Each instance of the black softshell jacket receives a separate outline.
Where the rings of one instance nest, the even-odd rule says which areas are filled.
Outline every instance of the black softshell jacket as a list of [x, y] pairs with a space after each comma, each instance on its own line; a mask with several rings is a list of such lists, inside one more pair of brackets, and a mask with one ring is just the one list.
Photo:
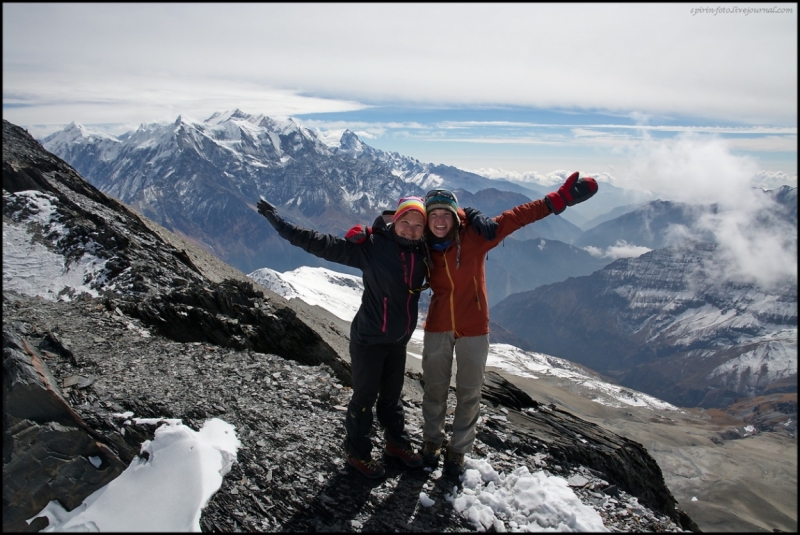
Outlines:
[[339, 237], [321, 233], [290, 224], [276, 214], [274, 226], [282, 238], [312, 254], [329, 261], [357, 268], [362, 271], [364, 288], [361, 305], [352, 322], [350, 334], [351, 340], [360, 345], [387, 344], [407, 345], [417, 324], [419, 292], [409, 292], [422, 286], [428, 273], [424, 240], [414, 245], [406, 244], [380, 216], [375, 221], [369, 238], [362, 243], [356, 244]]

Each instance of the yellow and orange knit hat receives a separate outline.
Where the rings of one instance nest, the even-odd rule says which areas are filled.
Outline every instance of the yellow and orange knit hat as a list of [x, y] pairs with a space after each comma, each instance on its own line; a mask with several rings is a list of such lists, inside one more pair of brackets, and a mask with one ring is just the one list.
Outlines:
[[394, 221], [396, 221], [406, 213], [410, 211], [418, 211], [423, 217], [423, 221], [427, 221], [427, 215], [424, 201], [421, 197], [408, 196], [400, 199], [394, 215]]

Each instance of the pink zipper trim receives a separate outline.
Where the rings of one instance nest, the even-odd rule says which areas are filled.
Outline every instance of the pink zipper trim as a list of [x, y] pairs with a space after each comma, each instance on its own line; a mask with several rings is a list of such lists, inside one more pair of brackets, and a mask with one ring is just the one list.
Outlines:
[[384, 296], [383, 301], [383, 321], [382, 332], [386, 333], [387, 327], [387, 302], [388, 298]]

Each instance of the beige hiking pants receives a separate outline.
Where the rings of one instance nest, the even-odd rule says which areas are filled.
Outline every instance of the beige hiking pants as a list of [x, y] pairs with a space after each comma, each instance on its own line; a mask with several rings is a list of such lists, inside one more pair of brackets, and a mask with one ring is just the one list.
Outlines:
[[424, 418], [423, 431], [423, 439], [440, 445], [446, 437], [444, 433], [448, 394], [454, 353], [456, 360], [456, 405], [453, 422], [453, 433], [448, 445], [451, 450], [458, 453], [471, 453], [475, 438], [477, 421], [479, 417], [482, 385], [484, 381], [484, 373], [489, 347], [489, 335], [455, 338], [453, 332], [432, 333], [425, 331], [422, 358], [424, 389], [422, 409]]

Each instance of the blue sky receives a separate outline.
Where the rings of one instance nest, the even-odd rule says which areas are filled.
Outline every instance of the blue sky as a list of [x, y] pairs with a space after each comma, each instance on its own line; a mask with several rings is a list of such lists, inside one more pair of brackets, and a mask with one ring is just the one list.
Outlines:
[[657, 158], [682, 159], [684, 167], [711, 169], [710, 152], [723, 159], [718, 167], [740, 169], [763, 182], [797, 184], [797, 4], [722, 4], [278, 4], [3, 4], [3, 117], [41, 137], [74, 122], [118, 134], [144, 123], [174, 121], [179, 114], [200, 121], [217, 111], [240, 109], [248, 113], [294, 117], [305, 126], [327, 130], [353, 130], [369, 145], [429, 162], [451, 165], [493, 176], [573, 170], [608, 175], [623, 185], [645, 184], [661, 165]]

